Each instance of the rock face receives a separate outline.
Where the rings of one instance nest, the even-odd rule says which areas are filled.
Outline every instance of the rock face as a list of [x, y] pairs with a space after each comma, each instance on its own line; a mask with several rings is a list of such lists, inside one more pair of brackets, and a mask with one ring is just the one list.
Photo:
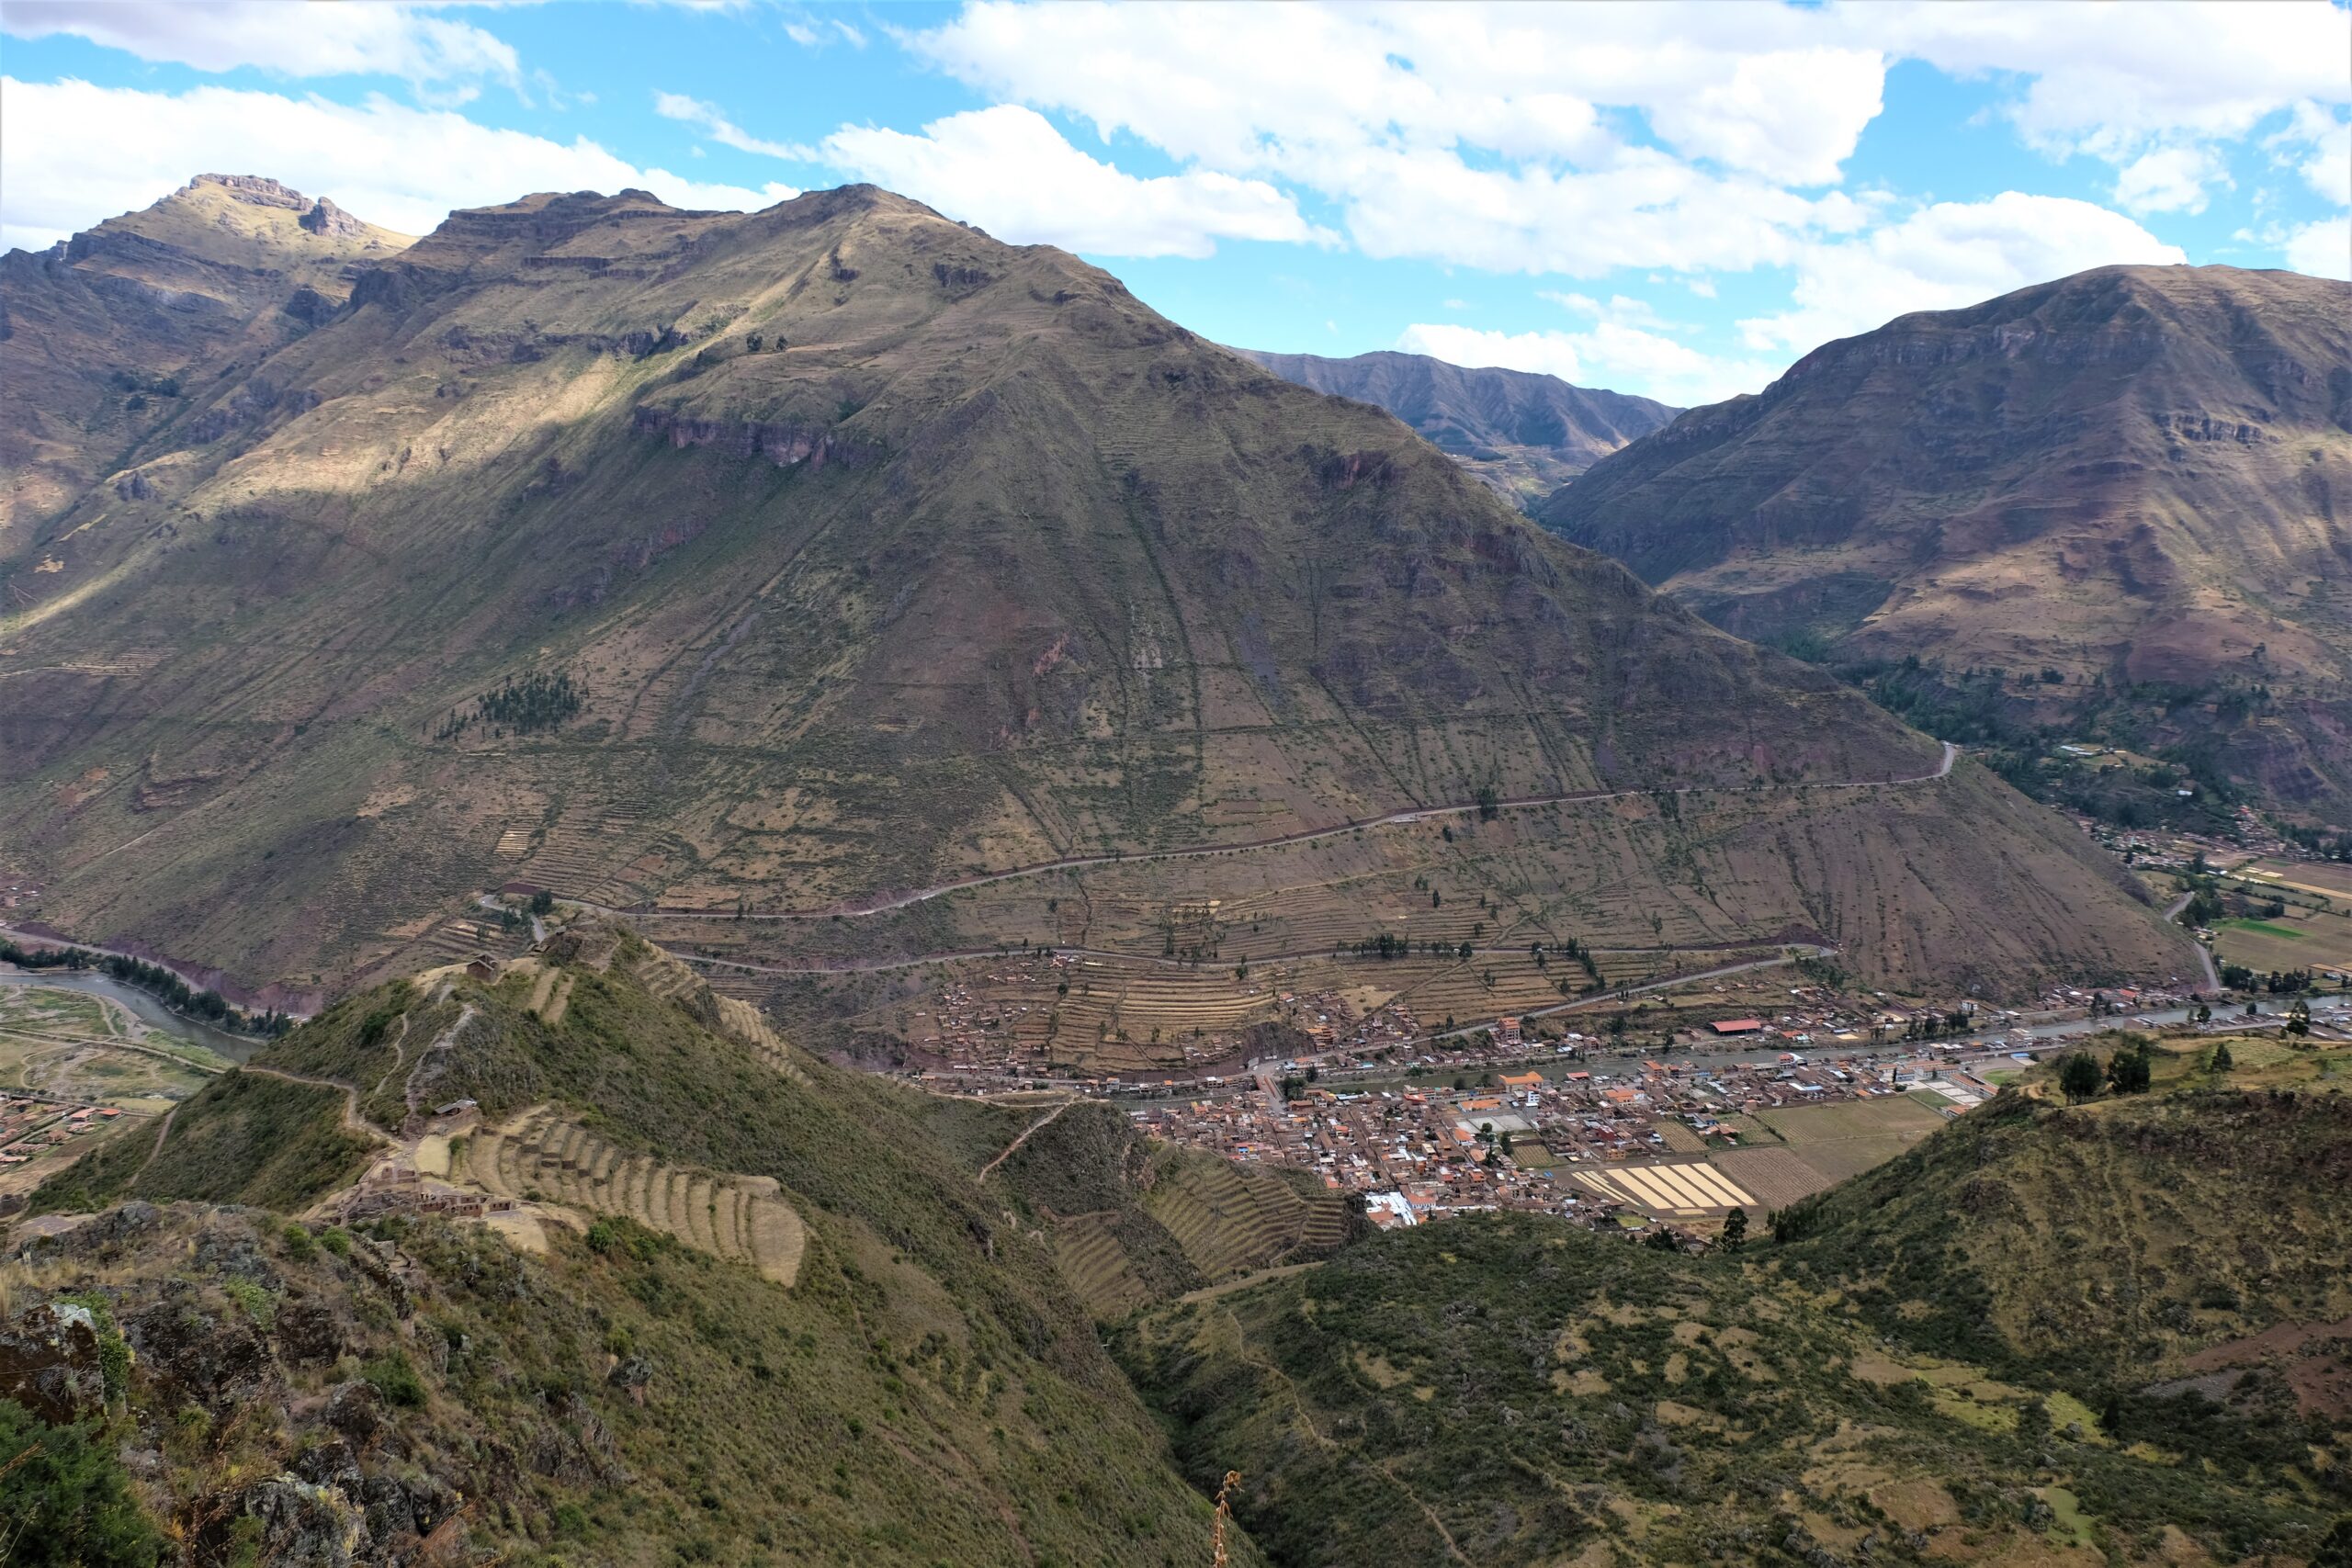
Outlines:
[[1645, 398], [1575, 386], [1555, 377], [1499, 368], [1466, 368], [1424, 355], [1382, 351], [1346, 358], [1238, 350], [1253, 362], [1299, 386], [1377, 405], [1390, 412], [1515, 504], [1531, 504], [1609, 454], [1664, 425], [1678, 411]]
[[2352, 285], [2279, 272], [2123, 266], [2089, 272], [1960, 310], [1913, 315], [1812, 353], [1761, 395], [1690, 411], [1558, 491], [1536, 514], [1568, 539], [1613, 554], [1718, 625], [1751, 637], [1800, 638], [1849, 660], [1918, 658], [1954, 670], [1996, 665], [2027, 678], [2018, 694], [2056, 716], [2079, 710], [2086, 689], [2163, 688], [2171, 713], [2150, 716], [2147, 740], [2197, 743], [2242, 783], [2285, 807], [2342, 822], [2352, 799]]
[[300, 227], [314, 234], [347, 237], [359, 237], [368, 233], [369, 226], [340, 209], [329, 198], [322, 197], [297, 220]]
[[[201, 406], [116, 461], [153, 477], [145, 502], [105, 489], [21, 536], [24, 632], [0, 656], [0, 831], [44, 868], [51, 919], [119, 938], [168, 931], [175, 953], [245, 973], [367, 972], [466, 890], [524, 877], [609, 905], [871, 906], [967, 874], [1098, 854], [1259, 845], [1437, 803], [1632, 790], [1914, 779], [1934, 773], [1939, 750], [1817, 671], [1714, 632], [1605, 559], [1560, 545], [1380, 410], [1305, 390], [1152, 313], [1111, 276], [1051, 248], [1008, 246], [886, 191], [849, 186], [749, 214], [681, 212], [642, 193], [543, 195], [453, 216], [430, 237], [369, 265], [340, 310], [269, 354], [202, 385]], [[2007, 862], [2084, 876], [2048, 962], [2168, 967], [2165, 935], [2072, 843], [2035, 839]], [[160, 747], [175, 778], [219, 769], [200, 818], [130, 808], [137, 789], [59, 793], [50, 779], [147, 780]], [[1763, 931], [1827, 919], [1787, 852], [1723, 874], [1772, 892]], [[561, 674], [566, 705], [491, 717], [484, 694]], [[2002, 874], [1935, 879], [2018, 905], [2029, 896]], [[1610, 878], [1656, 878], [1669, 850], [1652, 841]], [[1943, 818], [2026, 822], [1974, 795]]]

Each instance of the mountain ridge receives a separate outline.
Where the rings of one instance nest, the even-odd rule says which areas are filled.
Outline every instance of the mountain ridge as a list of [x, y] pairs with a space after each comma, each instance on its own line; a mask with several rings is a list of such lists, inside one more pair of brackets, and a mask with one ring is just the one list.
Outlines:
[[1238, 349], [1243, 356], [1294, 383], [1385, 408], [1517, 505], [1528, 506], [1612, 451], [1660, 427], [1679, 412], [1647, 398], [1578, 386], [1550, 375], [1497, 367], [1465, 367], [1432, 356], [1393, 351], [1376, 351], [1343, 358]]
[[[1642, 885], [1701, 836], [1690, 918], [1724, 936], [1850, 922], [1902, 880], [1904, 912], [1855, 939], [1869, 971], [1943, 976], [1988, 954], [1917, 937], [1982, 924], [1972, 905], [2048, 908], [1987, 966], [2012, 986], [2053, 967], [2155, 974], [2178, 965], [2178, 940], [2086, 844], [2011, 807], [1995, 783], [1963, 767], [1925, 800], [1840, 801], [1840, 813], [1897, 812], [1931, 863], [1962, 854], [1964, 818], [2012, 846], [1995, 874], [1913, 883], [1891, 861], [1802, 871], [1776, 811], [1804, 815], [1804, 785], [1927, 774], [1938, 750], [1817, 671], [1717, 634], [1611, 562], [1551, 540], [1383, 412], [1295, 388], [1146, 310], [1111, 276], [1048, 247], [1011, 247], [874, 187], [844, 187], [750, 214], [685, 213], [640, 194], [544, 194], [467, 213], [364, 270], [328, 321], [190, 398], [187, 413], [11, 553], [0, 841], [46, 885], [41, 919], [85, 937], [136, 937], [261, 984], [394, 968], [479, 889], [521, 880], [608, 906], [718, 909], [821, 904], [1011, 864], [1258, 841], [1433, 806], [1661, 787], [1715, 790], [1673, 817], [1636, 802], [1585, 814]], [[930, 907], [879, 938], [907, 953], [1055, 938], [1055, 899], [1023, 892], [1017, 910]], [[1451, 839], [1406, 823], [1380, 832], [1412, 857], [1456, 856]]]
[[[2026, 720], [2064, 725], [2109, 702], [2142, 706], [2119, 740], [2202, 749], [2206, 766], [2288, 809], [2325, 818], [2352, 801], [2352, 757], [2343, 739], [2352, 695], [2352, 605], [2336, 588], [2352, 570], [2352, 284], [2227, 267], [2108, 267], [2038, 285], [1960, 310], [1917, 313], [1814, 351], [1761, 394], [1691, 411], [1551, 496], [1536, 515], [1568, 538], [1609, 551], [1721, 625], [1759, 638], [1796, 639], [1855, 662], [1916, 658], [1951, 672], [1997, 665], [2014, 676], [2007, 694]], [[2129, 689], [2165, 693], [2170, 704], [2246, 708], [2237, 718], [2173, 717]]]

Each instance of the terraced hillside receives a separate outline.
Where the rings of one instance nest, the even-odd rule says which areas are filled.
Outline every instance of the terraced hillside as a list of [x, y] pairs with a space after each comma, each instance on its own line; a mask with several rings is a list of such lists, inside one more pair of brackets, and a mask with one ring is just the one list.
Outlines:
[[[637, 974], [667, 969], [631, 936], [605, 933], [550, 960], [572, 984], [559, 1022], [529, 1010], [545, 971], [473, 981], [461, 969], [357, 994], [257, 1055], [257, 1067], [320, 1081], [305, 1088], [247, 1067], [187, 1101], [155, 1168], [100, 1154], [42, 1189], [38, 1208], [92, 1208], [129, 1196], [266, 1204], [279, 1213], [129, 1203], [10, 1270], [6, 1316], [99, 1280], [135, 1350], [127, 1417], [142, 1431], [187, 1431], [193, 1400], [236, 1449], [164, 1438], [175, 1498], [220, 1497], [227, 1517], [261, 1517], [270, 1562], [300, 1554], [278, 1532], [325, 1517], [368, 1565], [413, 1561], [420, 1550], [388, 1496], [441, 1498], [411, 1534], [429, 1534], [459, 1504], [492, 1498], [455, 1528], [485, 1554], [564, 1547], [582, 1562], [857, 1559], [891, 1565], [1206, 1562], [1212, 1506], [1182, 1485], [1159, 1435], [1098, 1345], [1092, 1320], [1057, 1270], [1054, 1251], [936, 1137], [926, 1099], [800, 1055], [791, 1077], [707, 1021], [718, 1010], [706, 991], [656, 998]], [[277, 1155], [334, 1133], [356, 1098], [380, 1138], [399, 1135], [401, 1075], [427, 1064], [435, 1098], [477, 1098], [492, 1126], [458, 1156], [486, 1186], [574, 1204], [593, 1224], [547, 1224], [544, 1255], [519, 1254], [482, 1224], [396, 1214], [358, 1233], [286, 1223], [350, 1169], [288, 1182]], [[298, 1438], [373, 1389], [371, 1440], [319, 1452]], [[257, 1089], [287, 1101], [268, 1137], [220, 1133], [255, 1125], [245, 1100]], [[210, 1152], [201, 1169], [165, 1166], [179, 1146]]]
[[[1798, 787], [1937, 777], [1939, 750], [1815, 670], [1714, 633], [1607, 562], [1556, 544], [1382, 412], [1294, 387], [1149, 312], [1113, 277], [1050, 248], [1012, 248], [886, 192], [853, 186], [747, 214], [680, 212], [642, 194], [540, 196], [464, 214], [368, 271], [318, 328], [208, 384], [189, 417], [140, 437], [80, 499], [7, 540], [13, 595], [0, 630], [0, 831], [62, 930], [163, 945], [259, 986], [391, 973], [479, 890], [521, 881], [614, 908], [805, 913], [802, 952], [864, 937], [849, 917], [906, 909], [905, 947], [940, 952], [928, 888], [1012, 869], [1102, 871], [1137, 912], [1229, 896], [1286, 916], [1284, 848], [1391, 815], [1551, 800], [1611, 864], [1529, 865], [1539, 898], [1608, 886], [1629, 907], [1687, 877], [1656, 835], [1616, 816], [1661, 789], [1716, 792], [1732, 802], [1741, 911], [1711, 921], [1754, 940], [1847, 880], [1857, 970], [1917, 978], [1955, 962], [1913, 931], [2008, 930], [1978, 908], [2035, 909], [2053, 877], [2065, 916], [2037, 921], [2017, 957], [2062, 971], [2165, 968], [2178, 941], [2058, 822], [2024, 812], [1982, 776], [1884, 808], [1918, 840], [1913, 866]], [[1302, 930], [1364, 934], [1340, 894], [1298, 910]], [[1843, 864], [1824, 876], [1807, 842], [1828, 835]]]
[[1314, 1268], [1246, 1289], [1148, 1310], [1117, 1331], [1116, 1354], [1176, 1432], [1179, 1460], [1204, 1490], [1230, 1467], [1249, 1477], [1238, 1513], [1275, 1563], [1306, 1565], [1849, 1562], [2027, 1563], [2331, 1561], [2321, 1542], [2352, 1539], [2351, 1314], [2339, 1266], [2352, 1218], [2340, 1169], [2352, 1153], [2352, 1052], [2285, 1053], [2240, 1089], [2210, 1088], [2199, 1043], [2162, 1064], [2157, 1090], [2066, 1111], [2007, 1094], [1900, 1157], [1783, 1215], [1785, 1242], [1685, 1257], [1532, 1215], [1473, 1216], [1378, 1235]]
[[1343, 1197], [1299, 1173], [1237, 1165], [1199, 1152], [1152, 1145], [1139, 1137], [1115, 1106], [1078, 1100], [1040, 1112], [996, 1110], [994, 1134], [980, 1135], [975, 1152], [993, 1136], [1005, 1141], [982, 1165], [996, 1190], [1050, 1234], [1061, 1271], [1095, 1316], [1111, 1322], [1148, 1305], [1255, 1270], [1328, 1257], [1361, 1235], [1363, 1224]]
[[1718, 626], [1812, 652], [1868, 679], [1905, 666], [1910, 711], [1967, 740], [2049, 729], [2060, 739], [2096, 735], [2177, 761], [2208, 790], [2227, 786], [2325, 826], [2344, 823], [2352, 806], [2352, 283], [2276, 271], [2176, 266], [2098, 268], [1957, 310], [1917, 313], [1811, 353], [1761, 394], [1700, 409], [1600, 462], [1535, 511], [1566, 538], [1612, 554]]
[[592, 1214], [621, 1215], [704, 1252], [748, 1263], [764, 1277], [789, 1288], [796, 1279], [806, 1245], [806, 1229], [790, 1205], [778, 1197], [775, 1178], [699, 1173], [672, 1166], [641, 1153], [631, 1153], [541, 1105], [500, 1126], [484, 1129], [468, 1140], [454, 1175], [500, 1197], [545, 1201]]

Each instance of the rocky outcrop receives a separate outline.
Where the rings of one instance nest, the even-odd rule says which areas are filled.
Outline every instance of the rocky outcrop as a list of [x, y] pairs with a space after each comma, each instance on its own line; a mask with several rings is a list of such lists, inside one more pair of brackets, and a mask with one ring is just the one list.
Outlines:
[[329, 198], [322, 197], [298, 219], [300, 227], [315, 235], [360, 236], [368, 232], [368, 225], [339, 208]]
[[44, 1420], [62, 1424], [101, 1409], [104, 1400], [99, 1329], [89, 1306], [70, 1303], [39, 1304], [0, 1328], [0, 1396], [22, 1404]]
[[806, 463], [813, 472], [833, 463], [854, 467], [881, 456], [879, 444], [844, 434], [837, 427], [823, 427], [795, 422], [760, 422], [713, 420], [687, 416], [667, 409], [640, 405], [633, 412], [633, 429], [664, 437], [673, 448], [709, 447], [743, 458], [757, 455], [782, 468]]
[[226, 175], [209, 173], [197, 175], [178, 194], [187, 196], [204, 185], [224, 188], [238, 200], [248, 205], [280, 208], [301, 212], [312, 205], [302, 194], [274, 179], [260, 176]]

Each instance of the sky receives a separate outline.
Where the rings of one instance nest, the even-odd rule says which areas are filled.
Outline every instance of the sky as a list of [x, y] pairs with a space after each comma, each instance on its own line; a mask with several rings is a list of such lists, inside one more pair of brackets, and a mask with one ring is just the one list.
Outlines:
[[645, 188], [681, 207], [752, 209], [851, 180], [883, 184], [1012, 243], [1060, 244], [1113, 271], [1160, 311], [1217, 342], [1338, 356], [1388, 347], [1537, 371], [1687, 406], [1762, 388], [1805, 351], [1915, 310], [1954, 308], [2098, 265], [2215, 263], [2352, 277], [2352, 9], [2332, 0], [1782, 4], [1102, 5], [1085, 0], [834, 6], [753, 4], [299, 5], [278, 0], [0, 0], [0, 244], [34, 249], [164, 197], [199, 171], [270, 175], [384, 226], [423, 234], [448, 211], [546, 190]]

